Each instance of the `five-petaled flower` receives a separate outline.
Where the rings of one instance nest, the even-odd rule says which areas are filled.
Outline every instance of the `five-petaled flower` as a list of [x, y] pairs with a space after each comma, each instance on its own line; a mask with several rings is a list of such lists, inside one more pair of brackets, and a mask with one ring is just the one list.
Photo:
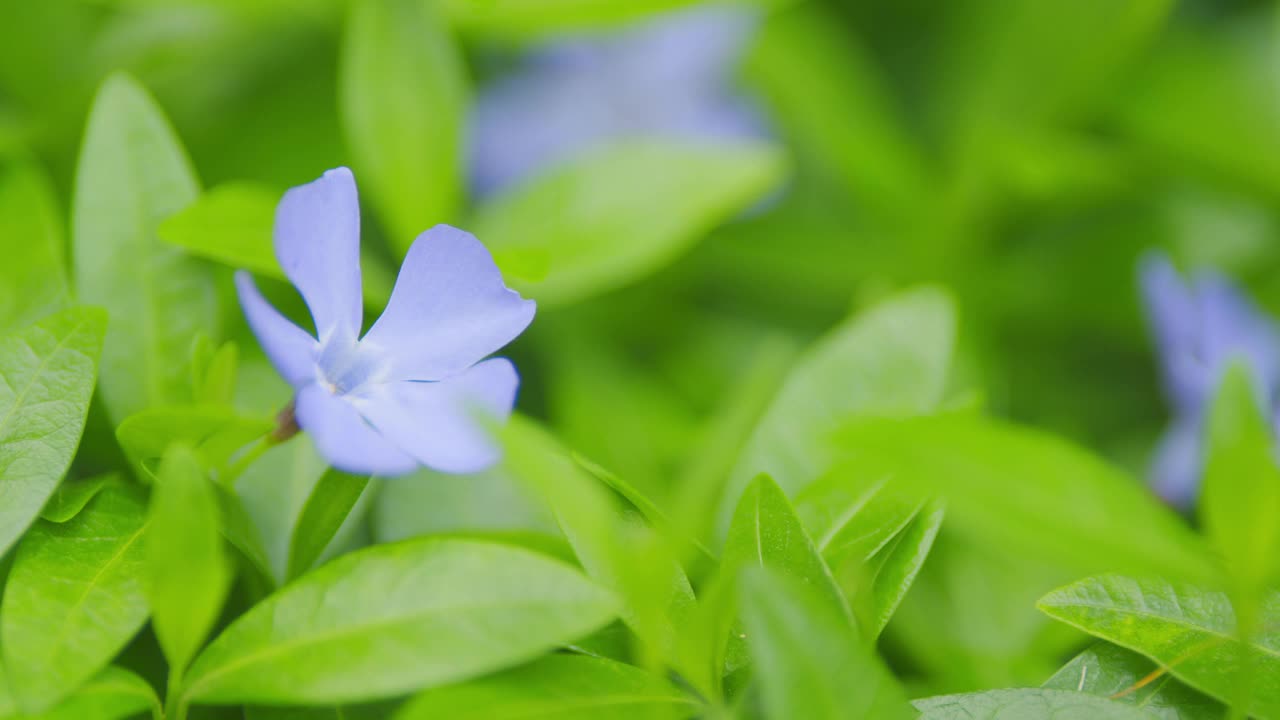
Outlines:
[[384, 313], [361, 338], [362, 301], [359, 253], [359, 212], [355, 182], [350, 170], [338, 167], [313, 182], [287, 191], [277, 209], [274, 231], [275, 252], [283, 271], [304, 298], [314, 321], [316, 338], [285, 318], [263, 298], [247, 272], [237, 272], [236, 285], [247, 320], [273, 365], [295, 390], [296, 423], [311, 436], [319, 452], [337, 469], [360, 474], [399, 475], [424, 465], [447, 473], [482, 471], [500, 456], [488, 427], [509, 417], [519, 381], [513, 364], [504, 358], [483, 359], [516, 338], [532, 321], [536, 304], [507, 288], [490, 254], [474, 236], [443, 224], [421, 233], [408, 252]]
[[1237, 357], [1247, 363], [1261, 400], [1271, 413], [1276, 412], [1280, 379], [1280, 329], [1226, 278], [1214, 272], [1198, 272], [1188, 285], [1166, 257], [1157, 255], [1144, 260], [1141, 270], [1141, 282], [1146, 307], [1159, 350], [1166, 395], [1173, 407], [1174, 419], [1158, 447], [1151, 471], [1151, 481], [1157, 492], [1169, 502], [1180, 507], [1189, 507], [1197, 497], [1203, 462], [1203, 435], [1209, 407], [1227, 366]]

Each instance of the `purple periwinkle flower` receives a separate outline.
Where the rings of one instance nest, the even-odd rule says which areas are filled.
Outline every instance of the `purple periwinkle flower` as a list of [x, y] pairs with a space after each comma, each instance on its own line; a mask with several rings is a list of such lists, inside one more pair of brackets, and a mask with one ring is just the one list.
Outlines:
[[1158, 255], [1144, 259], [1140, 273], [1144, 300], [1157, 344], [1166, 394], [1172, 404], [1174, 419], [1158, 448], [1151, 469], [1153, 487], [1168, 503], [1187, 508], [1196, 500], [1203, 464], [1203, 436], [1209, 408], [1224, 372], [1237, 358], [1247, 363], [1263, 404], [1274, 414], [1277, 409], [1277, 392], [1280, 388], [1280, 329], [1229, 280], [1216, 272], [1200, 271], [1186, 283], [1166, 257]]
[[639, 137], [738, 139], [763, 136], [765, 124], [754, 105], [734, 89], [733, 75], [756, 24], [756, 14], [744, 8], [709, 7], [671, 13], [613, 33], [560, 40], [531, 51], [523, 68], [488, 87], [478, 98], [470, 124], [470, 166], [472, 190], [478, 195], [490, 194], [585, 151], [610, 142]]
[[327, 171], [319, 180], [287, 191], [277, 208], [274, 231], [275, 254], [286, 275], [304, 298], [314, 321], [317, 338], [288, 320], [265, 300], [246, 271], [235, 275], [239, 298], [249, 324], [276, 370], [296, 389], [295, 414], [298, 427], [310, 434], [321, 455], [335, 468], [356, 474], [399, 475], [423, 466], [450, 473], [476, 472], [494, 463], [500, 453], [486, 425], [506, 420], [513, 408], [519, 379], [513, 364], [504, 358], [483, 359], [516, 338], [532, 321], [536, 304], [507, 288], [490, 254], [473, 235], [441, 224], [421, 234], [408, 251], [385, 311], [363, 337], [358, 199], [354, 178], [347, 168]]

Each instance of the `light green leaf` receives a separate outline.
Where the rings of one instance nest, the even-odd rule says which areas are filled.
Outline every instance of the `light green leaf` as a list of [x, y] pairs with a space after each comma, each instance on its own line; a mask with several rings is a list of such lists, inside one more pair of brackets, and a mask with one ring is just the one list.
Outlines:
[[1257, 625], [1261, 629], [1246, 647], [1237, 640], [1236, 614], [1226, 594], [1158, 580], [1135, 579], [1111, 575], [1086, 579], [1050, 593], [1041, 600], [1038, 607], [1049, 616], [1152, 659], [1188, 685], [1223, 700], [1235, 699], [1242, 655], [1251, 658], [1255, 678], [1246, 708], [1250, 714], [1263, 718], [1280, 717], [1280, 593], [1271, 592], [1262, 603]]
[[7, 720], [114, 720], [131, 717], [149, 712], [153, 717], [159, 718], [160, 704], [154, 689], [145, 680], [129, 670], [114, 665], [109, 666], [78, 689], [69, 697], [51, 709], [37, 714], [17, 717]]
[[107, 322], [102, 310], [75, 307], [48, 318], [16, 334], [0, 338], [0, 555], [6, 552], [36, 518], [69, 467], [80, 440], [93, 390], [98, 359]]
[[356, 505], [369, 483], [369, 477], [351, 475], [331, 468], [316, 483], [302, 508], [292, 532], [286, 578], [294, 578], [310, 569], [321, 556]]
[[394, 715], [394, 720], [432, 720], [439, 718], [464, 720], [593, 720], [604, 716], [618, 720], [674, 720], [688, 717], [697, 711], [698, 703], [662, 678], [634, 667], [610, 660], [577, 655], [556, 654], [518, 668], [457, 685], [431, 689], [418, 695]]
[[832, 457], [827, 439], [845, 418], [860, 414], [928, 412], [941, 400], [949, 371], [956, 320], [950, 298], [938, 290], [922, 289], [900, 294], [866, 311], [856, 314], [806, 351], [797, 362], [771, 406], [754, 430], [721, 499], [720, 528], [726, 528], [734, 503], [751, 478], [764, 471], [785, 490], [792, 494], [825, 473]]
[[76, 176], [74, 205], [72, 217], [76, 289], [80, 301], [105, 307], [112, 317], [101, 364], [101, 392], [110, 416], [115, 423], [144, 408], [185, 400], [188, 396], [186, 361], [194, 334], [217, 326], [217, 299], [209, 271], [177, 248], [161, 243], [155, 232], [161, 221], [196, 198], [199, 188], [188, 161], [169, 124], [145, 90], [125, 75], [113, 75], [104, 82], [90, 113]]
[[[869, 558], [859, 569], [855, 569], [857, 560], [849, 556], [836, 572], [837, 581], [848, 594], [858, 598], [858, 591], [869, 583], [870, 592], [863, 595], [870, 601], [866, 606], [866, 620], [863, 624], [872, 637], [878, 636], [884, 629], [914, 582], [931, 550], [945, 516], [944, 507], [939, 503], [930, 503], [921, 508], [902, 531], [893, 536], [885, 546]], [[862, 610], [863, 605], [859, 602], [855, 610]], [[850, 575], [857, 580], [850, 582]]]
[[191, 444], [205, 466], [219, 470], [239, 451], [267, 434], [275, 426], [270, 420], [260, 417], [243, 415], [227, 405], [182, 405], [147, 409], [130, 416], [117, 428], [116, 438], [129, 459], [148, 472], [153, 472], [156, 464], [172, 443]]
[[845, 617], [813, 588], [763, 568], [753, 568], [742, 576], [740, 605], [763, 702], [765, 719], [780, 720], [799, 718], [810, 720], [857, 718], [915, 718], [902, 688], [866, 642], [859, 638]]
[[915, 707], [921, 711], [920, 720], [1000, 720], [1016, 718], [1020, 720], [1151, 720], [1154, 716], [1134, 707], [1083, 693], [1046, 689], [1010, 689], [935, 697], [915, 701]]
[[1223, 557], [1228, 570], [1241, 593], [1236, 601], [1252, 603], [1259, 592], [1280, 574], [1280, 469], [1276, 464], [1271, 423], [1264, 417], [1246, 366], [1236, 363], [1225, 375], [1211, 409], [1208, 424], [1208, 451], [1199, 505], [1202, 522], [1209, 537]]
[[239, 357], [238, 347], [233, 341], [225, 342], [202, 363], [198, 380], [193, 369], [193, 399], [196, 404], [231, 405], [234, 395]]
[[198, 650], [218, 618], [233, 577], [224, 549], [220, 526], [220, 509], [216, 492], [193, 450], [176, 443], [166, 452], [157, 476], [150, 504], [148, 535], [146, 539], [146, 594], [153, 616], [152, 625], [170, 667], [180, 673]]
[[642, 523], [624, 517], [614, 497], [573, 461], [570, 455], [549, 433], [523, 417], [515, 416], [505, 430], [504, 468], [549, 505], [581, 564], [591, 578], [617, 594], [624, 604], [620, 616], [642, 641], [646, 650], [664, 658], [673, 655], [681, 627], [696, 604], [692, 588], [667, 542]]
[[617, 610], [612, 597], [567, 566], [537, 554], [505, 546], [460, 540], [422, 539], [372, 547], [343, 556], [295, 582], [251, 609], [218, 637], [195, 661], [185, 681], [184, 698], [203, 703], [341, 703], [377, 699], [467, 678], [523, 662], [603, 626]]
[[880, 478], [893, 474], [895, 484], [924, 496], [936, 494], [948, 502], [949, 525], [998, 545], [1019, 548], [1019, 553], [1087, 574], [1117, 567], [1170, 573], [1179, 577], [1204, 577], [1213, 571], [1200, 541], [1176, 515], [1162, 506], [1135, 480], [1090, 453], [1052, 435], [969, 414], [949, 414], [930, 417], [850, 421], [838, 434], [838, 442], [857, 478]]
[[13, 691], [24, 711], [37, 712], [53, 706], [107, 665], [147, 620], [148, 609], [143, 587], [145, 555], [141, 540], [146, 526], [146, 507], [136, 487], [114, 486], [103, 489], [75, 519], [61, 524], [39, 522], [19, 545], [0, 609], [0, 642]]
[[340, 111], [349, 146], [356, 161], [356, 171], [382, 217], [393, 245], [402, 255], [419, 233], [438, 223], [453, 221], [462, 201], [462, 138], [467, 89], [463, 61], [433, 3], [409, 0], [352, 3], [342, 50], [340, 73]]
[[[473, 223], [477, 236], [492, 250], [499, 265], [509, 272], [514, 286], [546, 307], [570, 304], [635, 281], [670, 263], [710, 230], [753, 205], [782, 180], [786, 164], [779, 149], [760, 143], [691, 144], [672, 141], [636, 140], [615, 144], [589, 153], [489, 201], [479, 209]], [[520, 277], [517, 264], [529, 265], [531, 256], [545, 258], [545, 277]]]
[[1157, 674], [1157, 665], [1140, 654], [1101, 641], [1080, 654], [1044, 683], [1044, 688], [1088, 693], [1139, 707], [1162, 720], [1221, 720], [1227, 711], [1224, 706], [1179, 682], [1167, 673]]
[[633, 20], [646, 14], [694, 4], [697, 0], [444, 0], [443, 5], [452, 23], [462, 29], [480, 33], [510, 36], [537, 35], [577, 29], [597, 29], [603, 25]]
[[229, 183], [210, 189], [185, 208], [169, 217], [157, 228], [160, 238], [189, 252], [227, 265], [281, 280], [285, 279], [274, 253], [272, 239], [275, 210], [282, 193], [267, 186], [251, 183]]
[[379, 541], [399, 540], [421, 535], [485, 531], [535, 533], [559, 537], [559, 528], [547, 508], [510, 474], [498, 466], [477, 474], [452, 475], [424, 469], [395, 482], [383, 483], [375, 497], [372, 510], [375, 536]]
[[57, 523], [65, 522], [75, 517], [94, 496], [106, 485], [121, 482], [121, 476], [116, 473], [109, 473], [80, 480], [67, 480], [59, 484], [41, 511], [40, 517], [45, 520]]
[[0, 332], [23, 327], [65, 306], [69, 298], [62, 222], [53, 189], [37, 165], [23, 162], [0, 172], [0, 247], [5, 248], [5, 260], [0, 265]]

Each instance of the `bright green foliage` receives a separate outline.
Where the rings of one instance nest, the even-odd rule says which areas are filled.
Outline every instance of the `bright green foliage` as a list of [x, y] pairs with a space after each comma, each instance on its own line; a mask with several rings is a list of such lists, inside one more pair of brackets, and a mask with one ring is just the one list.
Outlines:
[[180, 673], [201, 646], [218, 617], [232, 578], [220, 531], [220, 511], [216, 492], [194, 452], [188, 446], [174, 445], [166, 452], [158, 471], [148, 513], [149, 525], [146, 540], [146, 594], [153, 615], [152, 626], [171, 668]]
[[147, 473], [153, 472], [156, 463], [172, 444], [177, 442], [190, 444], [205, 464], [219, 469], [248, 444], [260, 438], [272, 429], [273, 423], [265, 418], [242, 415], [228, 405], [185, 405], [161, 407], [144, 410], [125, 419], [116, 430], [117, 440], [127, 456]]
[[393, 246], [402, 255], [419, 233], [438, 223], [453, 221], [461, 202], [463, 187], [462, 151], [466, 82], [461, 58], [434, 4], [412, 0], [352, 3], [343, 45], [340, 89], [342, 118], [348, 141], [363, 187], [369, 188], [372, 206], [378, 208]]
[[751, 206], [782, 181], [786, 163], [777, 148], [759, 142], [706, 145], [668, 141], [630, 141], [590, 153], [493, 199], [478, 210], [472, 229], [489, 247], [518, 290], [547, 307], [574, 303], [636, 281], [673, 261], [707, 231]]
[[13, 693], [24, 711], [37, 712], [54, 706], [109, 663], [147, 620], [148, 606], [144, 592], [146, 505], [135, 488], [116, 486], [103, 489], [74, 519], [62, 524], [39, 522], [24, 538], [17, 550], [0, 609], [0, 642]]
[[301, 510], [291, 536], [287, 569], [287, 578], [292, 579], [311, 568], [329, 545], [359, 500], [369, 483], [369, 478], [357, 476], [330, 469], [316, 483]]
[[856, 633], [838, 607], [815, 589], [769, 569], [754, 570], [743, 575], [740, 602], [745, 630], [755, 665], [766, 717], [773, 720], [801, 717], [819, 720], [855, 717], [894, 718], [915, 718], [900, 685]]
[[154, 689], [142, 678], [133, 672], [112, 664], [79, 688], [70, 696], [54, 707], [41, 713], [21, 716], [21, 720], [115, 720], [137, 716], [148, 713], [156, 717], [160, 710], [160, 704]]
[[661, 678], [628, 665], [605, 659], [578, 655], [561, 654], [551, 656], [522, 667], [462, 684], [432, 689], [418, 695], [394, 716], [395, 720], [427, 720], [446, 717], [461, 720], [588, 720], [605, 717], [621, 720], [674, 720], [688, 717], [697, 711], [698, 703]]
[[120, 482], [120, 476], [114, 472], [81, 480], [66, 480], [60, 483], [41, 511], [40, 517], [45, 520], [57, 523], [65, 522], [75, 517], [94, 496], [106, 485]]
[[736, 467], [721, 503], [721, 517], [725, 527], [733, 503], [754, 474], [767, 471], [785, 491], [795, 492], [824, 473], [831, 458], [827, 437], [850, 415], [927, 411], [939, 402], [946, 384], [955, 327], [954, 311], [950, 300], [941, 292], [925, 288], [889, 299], [864, 313], [856, 314], [805, 352], [797, 362], [771, 406], [758, 423]]
[[1112, 575], [1087, 579], [1048, 594], [1038, 605], [1048, 615], [1108, 641], [1150, 657], [1184, 683], [1220, 699], [1231, 701], [1237, 696], [1242, 656], [1251, 659], [1254, 680], [1245, 704], [1247, 712], [1262, 718], [1280, 717], [1280, 594], [1272, 592], [1263, 600], [1257, 620], [1258, 634], [1243, 648], [1237, 638], [1236, 615], [1226, 594], [1158, 580], [1142, 580]]
[[649, 13], [691, 5], [694, 0], [446, 0], [444, 4], [451, 21], [463, 29], [493, 34], [517, 36], [562, 31], [567, 28], [589, 28], [630, 19], [640, 18]]
[[1280, 577], [1280, 470], [1277, 466], [1272, 428], [1258, 407], [1258, 395], [1244, 366], [1237, 364], [1226, 374], [1211, 412], [1208, 429], [1208, 454], [1200, 505], [1201, 517], [1209, 539], [1221, 554], [1239, 594], [1238, 602], [1256, 603], [1256, 596]]
[[94, 384], [107, 319], [99, 309], [76, 308], [54, 315], [18, 333], [0, 338], [0, 554], [9, 549], [38, 515], [70, 465], [81, 437]]
[[907, 419], [852, 421], [840, 430], [838, 441], [856, 477], [880, 477], [893, 472], [895, 481], [922, 494], [938, 494], [947, 501], [951, 523], [964, 531], [1080, 572], [1131, 569], [1166, 571], [1177, 577], [1204, 577], [1211, 571], [1204, 549], [1186, 525], [1120, 471], [1099, 458], [1059, 438], [1004, 422], [962, 414]]
[[1081, 692], [1109, 698], [1139, 707], [1165, 720], [1221, 720], [1227, 713], [1223, 705], [1184, 685], [1142, 655], [1108, 643], [1100, 642], [1081, 653], [1043, 684], [1045, 688]]
[[261, 185], [248, 183], [233, 183], [215, 187], [204, 193], [195, 201], [163, 222], [157, 230], [161, 239], [183, 248], [193, 254], [265, 276], [283, 279], [284, 275], [273, 252], [272, 233], [276, 206], [280, 199], [280, 192]]
[[600, 627], [617, 612], [613, 598], [571, 568], [528, 551], [474, 541], [425, 539], [378, 546], [346, 555], [290, 585], [249, 611], [216, 638], [194, 663], [185, 681], [184, 698], [195, 702], [296, 704], [350, 702], [393, 696], [432, 685], [454, 682], [525, 661]]
[[921, 711], [920, 720], [1002, 720], [1006, 718], [1051, 718], [1055, 720], [1151, 720], [1154, 716], [1128, 705], [1087, 694], [1048, 689], [1009, 689], [937, 697], [916, 701], [915, 706]]
[[0, 263], [0, 332], [6, 332], [23, 327], [68, 304], [67, 271], [64, 256], [63, 222], [52, 189], [47, 180], [34, 164], [23, 163], [0, 171], [0, 246], [5, 249], [4, 263]]

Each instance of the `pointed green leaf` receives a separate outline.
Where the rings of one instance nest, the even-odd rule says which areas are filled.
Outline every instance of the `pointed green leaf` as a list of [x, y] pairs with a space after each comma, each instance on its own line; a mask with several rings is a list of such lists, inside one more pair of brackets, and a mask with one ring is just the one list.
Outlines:
[[465, 110], [466, 83], [463, 62], [434, 3], [409, 0], [353, 3], [342, 50], [340, 74], [340, 109], [344, 128], [363, 187], [380, 213], [393, 245], [402, 255], [419, 233], [439, 223], [453, 221], [462, 201], [462, 132]]
[[606, 659], [575, 655], [552, 655], [525, 666], [457, 685], [431, 689], [418, 695], [394, 715], [394, 720], [430, 720], [436, 718], [463, 720], [588, 720], [605, 717], [621, 720], [679, 720], [696, 712], [698, 704], [662, 678], [634, 667]]
[[1050, 593], [1040, 601], [1039, 608], [1050, 616], [1100, 638], [1150, 657], [1184, 683], [1222, 700], [1234, 700], [1244, 650], [1253, 661], [1256, 682], [1252, 686], [1246, 710], [1259, 718], [1280, 717], [1280, 593], [1272, 592], [1263, 601], [1257, 625], [1259, 632], [1246, 647], [1237, 640], [1236, 614], [1226, 594], [1163, 581], [1138, 579], [1109, 575], [1086, 579]]
[[184, 698], [201, 703], [340, 703], [380, 699], [439, 684], [456, 682], [528, 660], [601, 627], [616, 614], [614, 599], [569, 567], [540, 555], [510, 547], [463, 540], [422, 539], [372, 547], [345, 555], [294, 582], [250, 610], [228, 628], [196, 659], [185, 681]]
[[[480, 208], [473, 224], [478, 237], [491, 248], [500, 266], [513, 275], [513, 286], [547, 306], [570, 304], [635, 281], [670, 263], [710, 230], [751, 206], [782, 180], [786, 164], [778, 148], [758, 143], [702, 144], [636, 140], [610, 146], [585, 155], [488, 202]], [[522, 277], [513, 261], [528, 265], [530, 257], [542, 257], [546, 270], [544, 277]]]
[[224, 549], [220, 526], [220, 510], [216, 492], [193, 450], [183, 445], [174, 445], [166, 453], [158, 471], [149, 509], [149, 528], [146, 540], [146, 592], [153, 616], [153, 628], [170, 666], [178, 671], [186, 667], [217, 620], [233, 577]]
[[235, 268], [244, 269], [263, 276], [284, 280], [284, 275], [274, 254], [272, 236], [275, 211], [283, 193], [270, 187], [251, 183], [228, 183], [208, 190], [188, 206], [166, 219], [158, 228], [160, 238], [189, 252]]
[[922, 497], [936, 494], [948, 503], [948, 525], [997, 545], [1019, 548], [1019, 553], [1080, 572], [1096, 572], [1119, 568], [1146, 570], [1187, 578], [1205, 577], [1213, 571], [1201, 542], [1175, 514], [1159, 504], [1136, 480], [1086, 451], [1047, 433], [969, 414], [954, 413], [930, 417], [850, 421], [838, 434], [837, 441], [858, 478], [881, 478], [893, 474], [895, 484]]
[[1226, 374], [1211, 409], [1208, 426], [1208, 450], [1199, 508], [1206, 532], [1223, 557], [1228, 569], [1243, 595], [1250, 598], [1280, 575], [1280, 470], [1277, 466], [1271, 423], [1264, 417], [1246, 366], [1236, 363]]
[[23, 716], [11, 720], [117, 720], [149, 713], [159, 718], [160, 704], [153, 687], [133, 672], [112, 664], [78, 689], [69, 697], [51, 709], [35, 715]]
[[112, 75], [102, 85], [90, 113], [76, 175], [72, 220], [76, 287], [79, 300], [106, 308], [112, 318], [102, 358], [101, 392], [110, 416], [115, 423], [144, 408], [188, 399], [186, 365], [192, 340], [197, 332], [217, 326], [217, 300], [209, 271], [175, 247], [160, 242], [156, 229], [164, 219], [196, 198], [199, 188], [183, 150], [166, 119], [146, 91], [126, 75]]
[[1003, 720], [1007, 718], [1057, 720], [1152, 720], [1153, 716], [1134, 707], [1083, 693], [1046, 689], [1009, 689], [934, 697], [915, 701], [915, 707], [921, 711], [920, 720]]
[[313, 488], [304, 505], [293, 529], [291, 537], [286, 578], [291, 579], [309, 570], [321, 556], [360, 499], [369, 483], [369, 477], [352, 475], [330, 468], [320, 479]]
[[915, 718], [902, 688], [867, 643], [858, 637], [844, 616], [813, 587], [763, 568], [753, 568], [742, 576], [740, 605], [763, 702], [764, 717], [773, 720], [805, 719], [810, 720], [857, 718]]
[[1104, 642], [1099, 642], [1076, 657], [1044, 683], [1044, 688], [1088, 693], [1143, 708], [1166, 720], [1220, 720], [1226, 715], [1226, 708], [1220, 703], [1184, 685], [1167, 673], [1158, 673], [1158, 667], [1152, 661], [1135, 652]]
[[0, 555], [6, 552], [36, 518], [69, 467], [82, 435], [92, 393], [106, 325], [105, 313], [94, 308], [73, 308], [48, 318], [13, 335], [0, 338]]
[[0, 642], [13, 691], [24, 711], [37, 712], [53, 706], [106, 666], [144, 624], [149, 613], [143, 587], [145, 556], [142, 539], [146, 525], [146, 507], [136, 487], [114, 486], [103, 489], [73, 520], [60, 524], [39, 522], [19, 544], [0, 608]]
[[181, 405], [147, 409], [126, 418], [116, 430], [117, 440], [127, 456], [140, 467], [151, 473], [171, 443], [184, 443], [193, 447], [204, 465], [220, 470], [236, 453], [273, 430], [274, 423], [266, 418], [243, 415], [227, 405]]
[[0, 172], [0, 246], [5, 249], [4, 263], [0, 263], [0, 332], [23, 327], [65, 306], [69, 300], [62, 223], [53, 188], [36, 165], [24, 162]]
[[858, 572], [847, 565], [841, 567], [837, 579], [849, 594], [849, 585], [843, 585], [845, 572], [854, 573], [860, 582], [870, 584], [869, 603], [865, 625], [869, 634], [875, 638], [882, 632], [912, 585], [928, 556], [944, 519], [945, 511], [940, 503], [931, 503], [920, 509], [902, 531], [894, 536], [884, 548], [872, 555]]
[[791, 494], [823, 475], [832, 459], [828, 438], [845, 418], [860, 414], [910, 413], [928, 411], [940, 403], [948, 375], [956, 321], [951, 300], [939, 290], [923, 289], [900, 294], [864, 312], [858, 313], [809, 348], [795, 365], [773, 403], [754, 430], [721, 499], [720, 528], [726, 528], [734, 503], [753, 476], [764, 471]]
[[42, 519], [57, 523], [65, 522], [75, 517], [100, 490], [107, 485], [122, 482], [120, 474], [108, 473], [81, 480], [67, 480], [61, 483], [46, 503], [40, 514]]

